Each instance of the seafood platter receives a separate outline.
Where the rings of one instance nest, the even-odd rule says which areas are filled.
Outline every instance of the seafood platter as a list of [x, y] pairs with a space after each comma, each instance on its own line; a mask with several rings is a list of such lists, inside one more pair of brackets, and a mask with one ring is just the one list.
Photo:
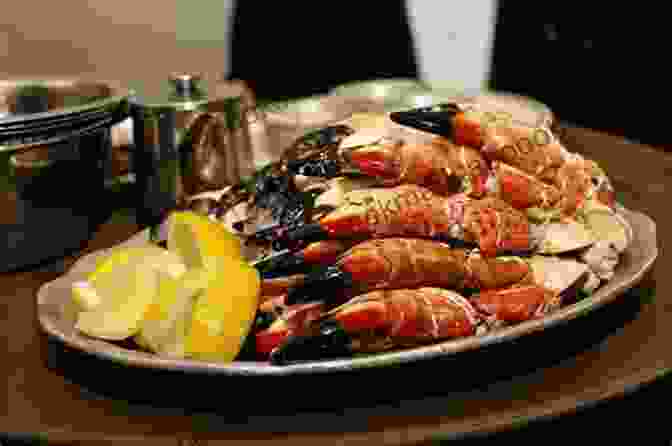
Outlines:
[[[100, 278], [113, 249], [81, 259], [69, 273], [42, 288], [38, 297], [40, 323], [48, 333], [77, 348], [112, 360], [138, 366], [244, 375], [312, 373], [380, 366], [434, 358], [505, 341], [570, 320], [609, 302], [640, 280], [656, 259], [655, 224], [643, 214], [627, 210], [618, 203], [607, 173], [595, 162], [569, 150], [548, 125], [531, 126], [473, 104], [447, 103], [391, 113], [354, 114], [351, 118], [306, 132], [280, 151], [278, 158], [240, 183], [193, 193], [156, 229], [143, 232], [118, 247], [144, 247], [179, 254], [185, 262], [172, 269], [171, 281], [143, 289], [153, 295], [142, 305], [116, 301], [105, 315], [95, 307], [96, 297], [91, 273]], [[135, 322], [118, 331], [100, 329], [95, 323], [119, 328], [121, 309], [135, 305]], [[161, 289], [172, 289], [172, 301], [161, 300]], [[207, 268], [217, 273], [205, 276], [191, 273]]]

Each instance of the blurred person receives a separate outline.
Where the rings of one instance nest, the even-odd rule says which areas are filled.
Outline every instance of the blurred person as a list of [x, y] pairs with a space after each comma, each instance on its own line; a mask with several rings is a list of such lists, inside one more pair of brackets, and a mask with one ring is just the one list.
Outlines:
[[258, 101], [282, 100], [324, 93], [342, 83], [383, 78], [419, 78], [413, 35], [405, 2], [401, 0], [345, 2], [328, 1], [320, 2], [272, 2], [240, 0], [235, 2], [231, 22], [229, 65], [231, 67], [228, 78], [244, 80], [255, 93]]

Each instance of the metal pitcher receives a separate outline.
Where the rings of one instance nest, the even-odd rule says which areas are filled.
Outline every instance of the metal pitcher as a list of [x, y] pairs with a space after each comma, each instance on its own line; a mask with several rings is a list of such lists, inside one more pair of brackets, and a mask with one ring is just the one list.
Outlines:
[[236, 183], [253, 172], [255, 168], [254, 151], [249, 125], [261, 118], [255, 113], [254, 100], [249, 90], [241, 82], [207, 82], [198, 75], [188, 74], [177, 74], [172, 76], [161, 94], [141, 97], [135, 93], [131, 99], [135, 150], [132, 164], [136, 178], [138, 222], [141, 226], [152, 226], [161, 222], [169, 211], [182, 205], [187, 197], [209, 190], [214, 190]]

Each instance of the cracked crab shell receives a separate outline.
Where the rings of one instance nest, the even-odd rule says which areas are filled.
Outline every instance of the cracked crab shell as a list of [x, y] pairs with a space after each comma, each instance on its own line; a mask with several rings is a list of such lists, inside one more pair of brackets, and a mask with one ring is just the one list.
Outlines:
[[619, 213], [605, 206], [600, 209], [594, 210], [586, 214], [585, 218], [587, 226], [597, 240], [609, 242], [619, 253], [625, 251], [632, 241], [633, 237], [633, 232], [632, 228], [629, 224]]
[[538, 252], [542, 254], [558, 254], [575, 251], [592, 245], [596, 240], [595, 235], [584, 225], [574, 220], [566, 222], [552, 222], [541, 226], [541, 235], [538, 247]]
[[382, 128], [365, 128], [359, 130], [352, 134], [346, 137], [340, 142], [339, 147], [341, 149], [350, 149], [358, 147], [377, 144], [384, 140], [389, 139], [386, 130]]
[[536, 284], [560, 293], [570, 288], [588, 273], [589, 268], [587, 264], [571, 259], [563, 259], [552, 256], [542, 256], [538, 255], [530, 258], [529, 262], [534, 274], [534, 279]]

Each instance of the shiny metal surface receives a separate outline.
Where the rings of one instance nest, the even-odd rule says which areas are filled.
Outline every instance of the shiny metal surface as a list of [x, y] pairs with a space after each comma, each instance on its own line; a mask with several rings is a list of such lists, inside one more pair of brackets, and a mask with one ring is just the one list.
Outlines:
[[260, 118], [253, 111], [254, 103], [244, 85], [223, 81], [213, 81], [197, 74], [179, 73], [168, 76], [168, 81], [157, 85], [147, 85], [141, 95], [139, 89], [134, 91], [131, 101], [131, 111], [134, 133], [133, 138], [136, 148], [133, 153], [133, 163], [136, 177], [138, 221], [141, 226], [151, 226], [159, 223], [168, 211], [178, 206], [187, 196], [204, 190], [221, 188], [223, 184], [237, 183], [243, 176], [253, 173], [254, 165], [250, 124]]
[[77, 249], [92, 235], [100, 211], [104, 204], [97, 199], [104, 192], [107, 164], [111, 154], [110, 128], [127, 117], [127, 91], [110, 82], [75, 79], [0, 79], [0, 200], [8, 211], [0, 219], [0, 270], [6, 271], [36, 264], [45, 260], [67, 254], [69, 250]]
[[[82, 113], [105, 110], [110, 112], [115, 110], [127, 99], [129, 94], [128, 90], [111, 81], [80, 79], [51, 79], [29, 78], [16, 78], [12, 79], [0, 79], [0, 129], [12, 126], [35, 125], [39, 122], [76, 116]], [[39, 108], [32, 107], [29, 102], [39, 102]]]

